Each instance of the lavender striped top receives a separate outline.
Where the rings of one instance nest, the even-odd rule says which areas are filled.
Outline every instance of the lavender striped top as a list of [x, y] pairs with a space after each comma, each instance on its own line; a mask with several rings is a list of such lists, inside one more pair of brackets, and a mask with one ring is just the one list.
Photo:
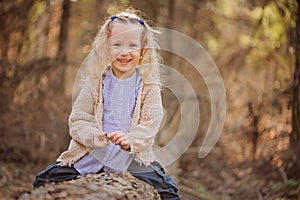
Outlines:
[[[136, 70], [131, 76], [123, 80], [119, 79], [114, 76], [111, 68], [108, 68], [108, 73], [103, 76], [103, 88], [102, 92], [103, 96], [103, 131], [109, 133], [120, 130], [128, 134], [130, 128], [137, 97], [141, 80], [141, 77]], [[96, 173], [102, 169], [108, 172], [122, 172], [126, 171], [134, 157], [132, 154], [128, 154], [121, 150], [120, 146], [110, 143], [106, 148], [96, 148], [74, 164], [74, 168], [82, 175], [89, 173]]]

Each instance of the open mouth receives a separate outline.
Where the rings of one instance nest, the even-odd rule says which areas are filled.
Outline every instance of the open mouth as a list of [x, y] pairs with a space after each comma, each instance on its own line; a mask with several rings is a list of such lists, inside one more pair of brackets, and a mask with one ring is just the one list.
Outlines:
[[125, 65], [131, 62], [132, 59], [117, 59], [120, 63]]

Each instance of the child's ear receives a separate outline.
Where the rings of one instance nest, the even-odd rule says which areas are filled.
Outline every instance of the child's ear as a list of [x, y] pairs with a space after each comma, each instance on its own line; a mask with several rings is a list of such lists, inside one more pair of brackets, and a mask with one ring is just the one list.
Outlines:
[[143, 57], [144, 56], [140, 56], [139, 59], [139, 64], [137, 65], [141, 65]]
[[144, 53], [144, 49], [141, 49], [140, 53], [139, 62], [140, 64], [143, 58]]
[[143, 57], [144, 53], [144, 49], [141, 49], [140, 52], [140, 59]]

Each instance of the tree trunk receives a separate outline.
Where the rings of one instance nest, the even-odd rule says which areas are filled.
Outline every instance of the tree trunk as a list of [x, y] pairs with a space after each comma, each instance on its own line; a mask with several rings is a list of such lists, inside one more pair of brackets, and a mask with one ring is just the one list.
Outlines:
[[70, 0], [63, 0], [61, 7], [62, 8], [62, 12], [60, 26], [59, 42], [58, 46], [57, 57], [57, 62], [63, 65], [60, 65], [59, 68], [59, 75], [58, 75], [56, 91], [63, 92], [64, 92], [64, 87], [62, 87], [60, 86], [64, 84], [65, 72], [65, 65], [63, 64], [61, 63], [65, 63], [66, 62], [67, 52], [68, 32], [69, 28], [70, 8]]
[[68, 27], [70, 15], [70, 1], [68, 0], [63, 0], [62, 5], [62, 12], [60, 29], [59, 42], [59, 47], [57, 53], [57, 57], [58, 61], [63, 62], [65, 62], [66, 58], [66, 52], [68, 32]]
[[300, 0], [297, 0], [298, 6], [297, 10], [296, 25], [296, 52], [295, 50], [296, 63], [293, 82], [293, 89], [292, 110], [292, 133], [290, 139], [290, 147], [294, 156], [292, 157], [295, 157], [298, 163], [300, 163], [300, 151], [297, 151], [297, 149], [300, 149]]
[[72, 199], [76, 200], [87, 199], [107, 199], [114, 200], [137, 199], [146, 199], [159, 200], [161, 199], [157, 191], [151, 186], [149, 184], [134, 177], [128, 172], [122, 173], [111, 173], [89, 174], [85, 176], [82, 176], [78, 179], [70, 181], [62, 182], [54, 184], [46, 184], [45, 187], [40, 187], [28, 192], [22, 194], [18, 199], [22, 200], [39, 199]]

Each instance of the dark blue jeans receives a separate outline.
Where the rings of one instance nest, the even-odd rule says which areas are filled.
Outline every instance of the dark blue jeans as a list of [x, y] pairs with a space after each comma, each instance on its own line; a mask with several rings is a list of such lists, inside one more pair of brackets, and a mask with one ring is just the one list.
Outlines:
[[[161, 165], [157, 162], [153, 162], [151, 166], [147, 167], [143, 166], [139, 166], [134, 160], [129, 167], [128, 170], [133, 176], [153, 186], [158, 192], [163, 200], [179, 200], [178, 190], [178, 186], [170, 177], [166, 175]], [[72, 180], [77, 178], [80, 173], [76, 169], [72, 167], [68, 167], [64, 166], [65, 167], [57, 166], [58, 162], [57, 162], [50, 165], [44, 170], [37, 175], [35, 180], [33, 184], [35, 188], [36, 187], [42, 186], [50, 182], [56, 182], [67, 181]], [[101, 169], [98, 173], [104, 172]]]

